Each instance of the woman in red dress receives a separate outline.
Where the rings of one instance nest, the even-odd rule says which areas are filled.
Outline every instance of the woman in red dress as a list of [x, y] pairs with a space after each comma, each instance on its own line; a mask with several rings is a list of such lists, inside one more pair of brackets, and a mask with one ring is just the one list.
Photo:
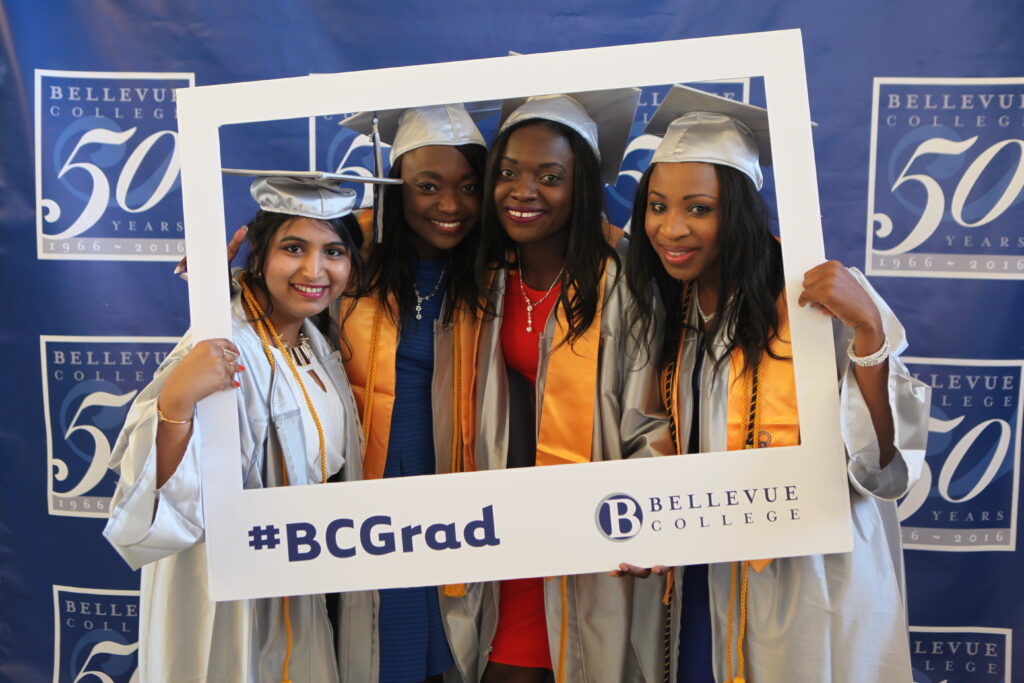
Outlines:
[[[628, 291], [619, 277], [624, 234], [604, 221], [602, 180], [614, 182], [639, 92], [628, 90], [546, 96], [505, 103], [502, 124], [489, 157], [485, 183], [478, 273], [486, 299], [477, 363], [477, 436], [474, 450], [479, 468], [556, 465], [669, 452], [667, 423], [660, 411], [655, 376], [645, 370], [633, 371], [629, 335], [618, 334], [622, 312], [629, 308]], [[625, 681], [637, 675], [637, 656], [629, 635], [633, 585], [603, 574], [523, 579], [488, 585], [483, 591], [481, 620], [483, 681], [491, 683], [538, 681]], [[623, 414], [621, 404], [638, 408]]]

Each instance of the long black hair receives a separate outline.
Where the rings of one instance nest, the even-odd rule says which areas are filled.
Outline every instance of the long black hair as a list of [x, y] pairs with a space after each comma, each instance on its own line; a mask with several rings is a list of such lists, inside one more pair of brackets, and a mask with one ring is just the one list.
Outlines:
[[[367, 262], [365, 286], [359, 289], [350, 289], [346, 297], [376, 296], [381, 306], [396, 323], [414, 312], [417, 298], [414, 291], [416, 254], [411, 228], [406, 223], [402, 199], [402, 185], [388, 185], [383, 188], [382, 210], [383, 214], [382, 242], [371, 246]], [[475, 312], [477, 290], [474, 274], [474, 257], [479, 239], [477, 227], [469, 232], [463, 240], [448, 253], [448, 273], [445, 297], [447, 304], [443, 310], [442, 319], [445, 324], [451, 323], [455, 311], [459, 306]], [[487, 151], [480, 144], [467, 144], [453, 147], [464, 157], [478, 177], [483, 177]], [[388, 176], [394, 178], [401, 178], [402, 160], [400, 156], [392, 166]], [[393, 300], [397, 306], [389, 304]]]
[[[263, 319], [270, 315], [273, 310], [273, 302], [263, 276], [263, 270], [274, 236], [282, 226], [297, 216], [260, 210], [248, 223], [248, 231], [246, 237], [250, 248], [246, 261], [245, 269], [249, 274], [248, 282], [253, 289], [261, 293], [266, 303]], [[364, 275], [365, 266], [361, 251], [363, 236], [357, 220], [350, 214], [343, 217], [317, 221], [327, 225], [338, 235], [351, 258], [351, 267], [349, 279], [349, 287], [358, 289]], [[326, 310], [312, 317], [314, 324], [324, 332], [327, 328], [327, 321], [330, 313]]]
[[[737, 347], [742, 351], [745, 359], [744, 371], [756, 369], [764, 351], [778, 358], [768, 345], [778, 331], [779, 319], [776, 302], [784, 284], [781, 246], [770, 231], [768, 208], [752, 182], [745, 174], [729, 166], [715, 165], [719, 188], [719, 222], [717, 239], [719, 272], [717, 309], [706, 332], [708, 338], [714, 338], [722, 328], [732, 332], [722, 356], [714, 359], [716, 367]], [[673, 360], [684, 331], [692, 329], [682, 311], [685, 282], [670, 277], [646, 234], [645, 223], [652, 164], [643, 175], [634, 197], [626, 275], [627, 283], [638, 305], [631, 310], [629, 317], [630, 332], [642, 346], [653, 323], [654, 312], [648, 304], [657, 297], [666, 312], [665, 331], [660, 348], [648, 350], [661, 368]], [[731, 291], [736, 293], [730, 304], [729, 295]]]
[[502, 131], [492, 145], [485, 176], [483, 208], [481, 214], [480, 244], [476, 264], [477, 281], [484, 295], [478, 299], [482, 315], [487, 318], [493, 317], [496, 289], [490, 283], [495, 270], [518, 267], [515, 244], [499, 223], [494, 194], [498, 173], [509, 139], [514, 132], [525, 126], [540, 125], [548, 127], [568, 140], [574, 156], [572, 199], [571, 213], [564, 229], [569, 231], [565, 263], [558, 303], [564, 311], [568, 326], [564, 341], [572, 344], [583, 335], [594, 321], [599, 305], [598, 288], [606, 260], [610, 257], [619, 266], [619, 257], [604, 235], [603, 190], [598, 159], [592, 148], [577, 132], [562, 124], [544, 119], [528, 119]]

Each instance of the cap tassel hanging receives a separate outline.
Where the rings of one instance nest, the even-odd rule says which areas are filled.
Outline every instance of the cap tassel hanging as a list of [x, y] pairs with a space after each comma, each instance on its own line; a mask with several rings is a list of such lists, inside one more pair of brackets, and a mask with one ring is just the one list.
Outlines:
[[[372, 122], [372, 131], [370, 136], [373, 145], [374, 155], [374, 167], [373, 172], [375, 177], [383, 177], [383, 165], [381, 135], [379, 129], [379, 115], [374, 111]], [[374, 223], [373, 232], [373, 243], [379, 243], [382, 241], [383, 229], [383, 215], [382, 211], [383, 191], [374, 191], [373, 206]]]

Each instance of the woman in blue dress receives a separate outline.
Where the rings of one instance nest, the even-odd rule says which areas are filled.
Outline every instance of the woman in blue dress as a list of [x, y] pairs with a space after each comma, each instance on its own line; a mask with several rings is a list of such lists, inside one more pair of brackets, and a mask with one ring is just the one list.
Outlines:
[[[366, 287], [339, 312], [342, 345], [360, 413], [365, 444], [364, 477], [371, 479], [474, 470], [471, 450], [472, 416], [468, 410], [472, 360], [471, 341], [475, 336], [473, 259], [486, 145], [466, 107], [457, 104], [384, 112], [379, 117], [381, 138], [392, 145], [390, 175], [404, 183], [385, 189], [380, 218], [367, 211], [360, 218], [366, 232], [377, 217], [382, 224], [381, 241], [368, 248]], [[440, 601], [454, 600], [456, 615], [464, 589], [460, 586], [391, 589], [343, 595], [339, 627], [343, 681], [394, 683], [438, 682], [447, 670], [450, 678], [469, 680], [455, 665], [459, 650], [474, 654], [478, 643], [472, 619], [453, 619], [446, 625]], [[372, 117], [366, 112], [341, 123], [365, 134], [371, 131]]]

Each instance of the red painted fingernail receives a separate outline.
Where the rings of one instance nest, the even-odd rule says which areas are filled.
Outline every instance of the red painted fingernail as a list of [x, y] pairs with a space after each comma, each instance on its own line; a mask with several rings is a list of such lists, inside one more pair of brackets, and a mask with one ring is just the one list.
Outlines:
[[239, 365], [237, 366], [239, 371], [243, 371], [246, 369], [245, 366], [241, 365]]
[[233, 384], [235, 388], [240, 387], [240, 382], [236, 381]]

